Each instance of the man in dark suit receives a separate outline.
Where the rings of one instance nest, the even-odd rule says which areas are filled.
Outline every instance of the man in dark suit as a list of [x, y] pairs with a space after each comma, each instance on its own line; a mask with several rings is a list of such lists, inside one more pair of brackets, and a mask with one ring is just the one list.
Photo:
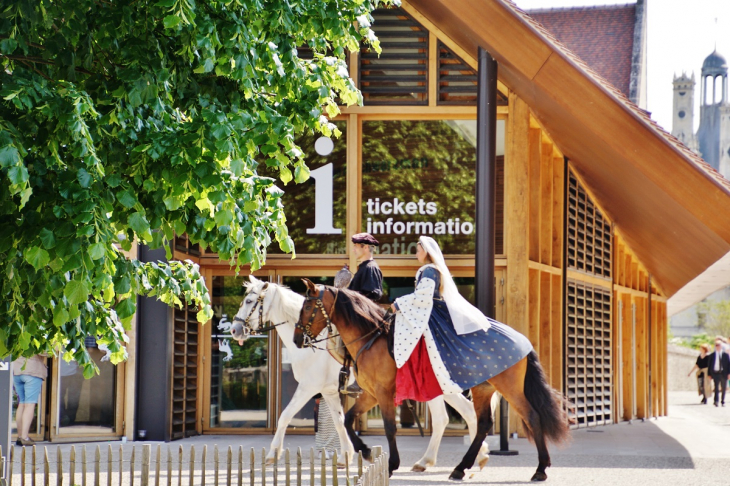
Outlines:
[[730, 355], [723, 351], [723, 344], [719, 339], [715, 341], [715, 351], [709, 355], [709, 359], [708, 368], [710, 375], [714, 382], [714, 404], [717, 408], [721, 389], [721, 399], [722, 406], [725, 406], [725, 397], [727, 382], [730, 377]]

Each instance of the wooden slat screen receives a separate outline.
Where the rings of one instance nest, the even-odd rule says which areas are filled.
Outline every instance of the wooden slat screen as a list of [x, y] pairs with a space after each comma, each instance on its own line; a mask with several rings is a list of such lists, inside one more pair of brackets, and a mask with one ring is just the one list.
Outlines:
[[360, 87], [365, 105], [426, 105], [428, 101], [428, 44], [429, 34], [427, 30], [400, 8], [378, 9], [373, 12], [373, 29], [379, 39], [382, 52], [379, 56], [375, 51], [364, 45], [361, 48], [359, 59], [359, 73]]
[[191, 436], [196, 434], [196, 409], [198, 385], [198, 324], [196, 316], [197, 308], [185, 305], [182, 309], [174, 308], [173, 339], [172, 422], [171, 433], [172, 440]]
[[200, 256], [200, 249], [199, 244], [192, 244], [186, 234], [181, 235], [176, 235], [174, 239], [174, 250], [177, 251], [194, 256]]
[[[477, 98], [477, 71], [470, 66], [439, 40], [438, 45], [438, 96], [437, 105], [471, 105], [476, 106]], [[497, 105], [506, 107], [508, 103], [507, 97], [498, 90], [497, 95]]]
[[612, 423], [612, 384], [611, 303], [611, 294], [610, 290], [575, 281], [569, 279], [567, 283], [566, 382], [566, 395], [574, 406], [574, 427], [584, 427]]
[[606, 220], [590, 199], [586, 192], [581, 186], [574, 174], [570, 171], [568, 191], [567, 261], [568, 267], [591, 274], [610, 279], [611, 275], [611, 257], [612, 231], [610, 223]]

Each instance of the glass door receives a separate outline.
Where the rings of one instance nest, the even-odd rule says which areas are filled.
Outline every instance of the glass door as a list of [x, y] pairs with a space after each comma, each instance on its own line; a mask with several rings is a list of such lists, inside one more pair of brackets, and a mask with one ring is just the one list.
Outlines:
[[[280, 375], [279, 384], [280, 382], [280, 411], [288, 406], [298, 386], [292, 367], [292, 361], [287, 347], [291, 347], [287, 344], [278, 339], [281, 352]], [[289, 431], [314, 431], [314, 425], [315, 401], [313, 396], [307, 403], [295, 416], [288, 428]], [[279, 282], [293, 291], [303, 295], [306, 291], [306, 287], [302, 280], [302, 276], [282, 275], [282, 272], [276, 275]], [[333, 285], [334, 281], [334, 276], [327, 276], [315, 277], [309, 274], [308, 278], [316, 284]]]
[[[207, 269], [206, 278], [210, 286], [214, 316], [210, 325], [203, 326], [203, 378], [205, 394], [203, 408], [208, 412], [203, 414], [204, 433], [251, 433], [274, 432], [280, 412], [288, 405], [298, 385], [292, 369], [291, 351], [282, 342], [277, 331], [269, 331], [266, 335], [250, 337], [241, 345], [231, 340], [229, 331], [232, 319], [238, 311], [245, 291], [244, 283], [248, 281], [248, 276], [235, 276], [231, 270]], [[266, 269], [255, 274], [258, 279], [275, 282], [288, 287], [298, 293], [303, 293], [305, 289], [300, 277], [305, 276], [318, 283], [331, 285], [338, 267], [304, 273], [293, 269]], [[289, 432], [313, 433], [315, 399], [311, 399], [295, 416], [289, 426]]]
[[[271, 421], [268, 412], [272, 395], [270, 382], [272, 349], [269, 335], [252, 336], [241, 345], [230, 339], [229, 329], [233, 318], [239, 309], [245, 290], [243, 284], [248, 278], [232, 275], [226, 276], [218, 275], [210, 280], [214, 316], [210, 326], [206, 331], [209, 361], [209, 417], [206, 424], [208, 429], [239, 429], [266, 430], [271, 428]], [[260, 278], [267, 280], [265, 276]]]

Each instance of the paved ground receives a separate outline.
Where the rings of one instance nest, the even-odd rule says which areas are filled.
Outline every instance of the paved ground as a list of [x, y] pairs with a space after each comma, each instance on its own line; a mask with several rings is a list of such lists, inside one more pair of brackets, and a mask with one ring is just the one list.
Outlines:
[[[730, 403], [724, 408], [698, 404], [699, 400], [694, 392], [675, 392], [670, 394], [670, 415], [662, 418], [573, 431], [571, 443], [561, 449], [551, 448], [553, 468], [548, 469], [548, 484], [573, 485], [683, 485], [730, 485]], [[390, 481], [394, 485], [454, 485], [446, 479], [466, 449], [461, 438], [445, 438], [442, 443], [437, 466], [424, 473], [410, 473], [409, 468], [425, 450], [426, 440], [418, 437], [402, 437], [398, 440], [403, 465]], [[534, 446], [523, 439], [510, 440], [510, 448], [520, 452], [517, 456], [492, 456], [489, 465], [482, 471], [468, 471], [465, 484], [528, 484], [537, 464], [537, 455]], [[213, 444], [224, 450], [230, 445], [236, 450], [241, 445], [246, 452], [244, 464], [248, 463], [248, 452], [252, 446], [260, 457], [261, 448], [268, 447], [272, 436], [203, 436], [163, 445], [163, 452], [169, 445], [174, 452], [182, 445], [186, 448], [183, 485], [188, 484], [188, 447], [194, 444], [198, 460], [204, 445], [208, 445], [207, 478], [212, 476]], [[288, 436], [285, 445], [295, 451], [298, 446], [307, 452], [313, 445], [313, 436]], [[366, 437], [368, 445], [385, 444], [384, 437]], [[133, 444], [125, 444], [124, 450], [126, 470]], [[65, 443], [61, 448], [66, 463], [71, 446]], [[176, 455], [173, 467], [173, 484], [178, 484]], [[55, 462], [56, 445], [49, 447], [50, 461]], [[15, 466], [13, 485], [19, 485], [18, 465]], [[141, 443], [135, 443], [137, 461], [139, 465]], [[89, 443], [89, 458], [98, 444]], [[102, 443], [102, 463], [106, 462], [104, 452], [107, 445]], [[244, 466], [244, 484], [248, 484], [247, 468]], [[285, 485], [282, 466], [279, 484]], [[224, 456], [221, 452], [221, 470], [225, 470]], [[304, 484], [309, 484], [308, 472], [304, 472]], [[100, 484], [106, 484], [104, 472]], [[344, 471], [339, 482], [344, 485]], [[113, 486], [118, 485], [115, 472]], [[163, 476], [166, 465], [163, 454]], [[112, 442], [115, 452], [120, 447]], [[199, 476], [194, 483], [200, 484]]]

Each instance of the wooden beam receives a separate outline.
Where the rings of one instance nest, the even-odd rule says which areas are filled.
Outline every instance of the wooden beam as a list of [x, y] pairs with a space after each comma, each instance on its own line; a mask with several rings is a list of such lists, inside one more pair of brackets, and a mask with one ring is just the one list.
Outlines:
[[553, 198], [553, 189], [552, 185], [553, 173], [552, 163], [553, 159], [553, 146], [543, 131], [540, 165], [540, 218], [539, 222], [540, 230], [540, 263], [551, 264], [552, 258]]
[[347, 250], [349, 257], [349, 266], [353, 275], [357, 269], [357, 261], [353, 251], [353, 245], [351, 239], [353, 235], [360, 232], [359, 223], [361, 219], [361, 182], [361, 131], [360, 122], [357, 115], [352, 114], [349, 118], [347, 129], [347, 158], [346, 181], [346, 200], [350, 202], [347, 206], [346, 223], [346, 228]]
[[552, 257], [551, 265], [558, 268], [562, 268], [563, 264], [564, 224], [565, 184], [565, 165], [563, 156], [555, 157], [554, 155], [552, 166], [553, 207], [552, 210], [552, 239], [551, 243], [552, 247], [551, 253]]
[[563, 336], [564, 332], [563, 319], [563, 311], [564, 307], [563, 296], [563, 282], [562, 275], [551, 275], [551, 316], [550, 320], [551, 336], [551, 362], [550, 380], [552, 387], [558, 390], [563, 390], [564, 354], [564, 345]]
[[[528, 169], [529, 165], [529, 157], [527, 152], [529, 123], [529, 109], [525, 103], [511, 93], [509, 99], [510, 116], [507, 121], [506, 153], [504, 158], [509, 162], [505, 164], [504, 219], [510, 223], [505, 225], [505, 254], [507, 258], [507, 265], [505, 291], [505, 301], [506, 323], [522, 334], [529, 336], [529, 316], [528, 311], [529, 295], [528, 242], [526, 237], [529, 226], [529, 206], [527, 202], [529, 191]], [[510, 430], [517, 430], [524, 435], [521, 424], [516, 414], [510, 414]]]
[[429, 35], [428, 68], [428, 75], [427, 79], [428, 91], [428, 107], [436, 107], [438, 103], [438, 40], [436, 36], [432, 31]]
[[505, 227], [505, 253], [507, 257], [507, 279], [505, 288], [507, 324], [527, 336], [529, 332], [528, 301], [529, 284], [527, 248], [527, 239], [529, 220], [529, 208], [527, 201], [529, 190], [528, 170], [529, 158], [527, 154], [529, 122], [529, 109], [525, 103], [512, 93], [509, 98], [511, 116], [506, 123], [508, 133], [506, 150], [505, 179], [505, 221], [509, 222]]
[[618, 293], [621, 306], [621, 343], [622, 377], [622, 402], [620, 405], [622, 409], [622, 418], [625, 420], [630, 420], [634, 418], [634, 396], [633, 389], [635, 376], [633, 358], [633, 327], [631, 301], [632, 296]]
[[540, 270], [539, 271], [553, 274], [558, 275], [562, 275], [562, 269], [558, 267], [554, 267], [546, 264], [530, 261], [529, 261], [528, 265], [530, 269]]
[[529, 202], [530, 206], [529, 219], [529, 257], [531, 261], [540, 262], [540, 223], [541, 215], [540, 211], [541, 207], [540, 192], [540, 170], [542, 146], [541, 139], [541, 129], [530, 128], [529, 135]]
[[542, 365], [548, 375], [548, 379], [551, 384], [554, 380], [552, 374], [553, 369], [552, 365], [553, 355], [558, 351], [554, 349], [552, 341], [552, 314], [551, 310], [554, 297], [552, 294], [551, 274], [540, 272], [539, 277], [539, 283], [540, 287], [539, 296], [539, 343], [540, 345], [539, 354]]
[[591, 284], [591, 285], [607, 289], [612, 287], [611, 281], [607, 279], [578, 271], [569, 268], [566, 272], [566, 277], [570, 279]]
[[540, 287], [540, 271], [530, 269], [529, 272], [529, 304], [528, 308], [529, 320], [528, 332], [527, 336], [533, 345], [533, 346], [540, 354], [540, 312], [541, 308]]
[[634, 297], [633, 300], [636, 307], [636, 334], [635, 338], [636, 356], [636, 401], [637, 418], [645, 419], [649, 417], [648, 412], [648, 355], [647, 340], [648, 336], [647, 331], [647, 299]]

